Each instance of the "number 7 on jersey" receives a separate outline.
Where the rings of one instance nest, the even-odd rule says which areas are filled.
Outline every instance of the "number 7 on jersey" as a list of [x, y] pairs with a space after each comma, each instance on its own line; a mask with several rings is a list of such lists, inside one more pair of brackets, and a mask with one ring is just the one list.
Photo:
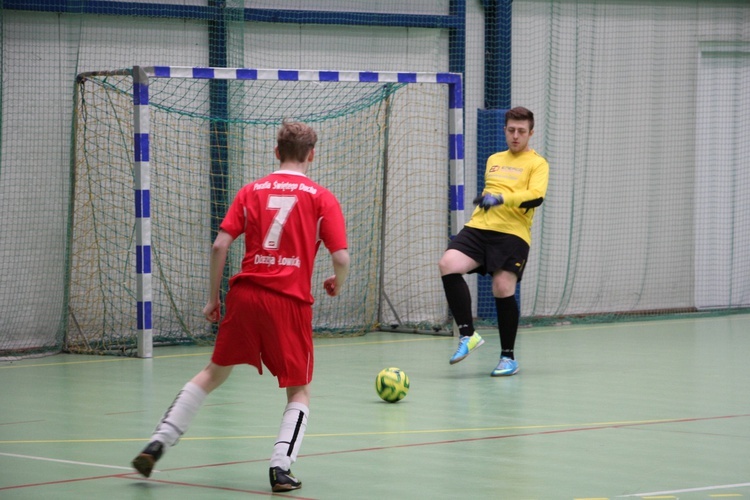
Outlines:
[[269, 250], [278, 250], [284, 226], [291, 211], [297, 202], [297, 197], [294, 195], [269, 195], [267, 202], [267, 209], [277, 211], [264, 239], [263, 248]]

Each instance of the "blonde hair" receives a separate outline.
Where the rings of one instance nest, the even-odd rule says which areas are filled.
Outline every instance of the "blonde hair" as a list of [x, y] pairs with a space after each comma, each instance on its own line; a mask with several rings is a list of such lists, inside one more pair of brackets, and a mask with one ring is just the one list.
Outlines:
[[277, 143], [280, 161], [293, 161], [304, 162], [307, 158], [310, 152], [314, 148], [317, 141], [317, 134], [311, 127], [303, 123], [285, 119], [277, 133]]

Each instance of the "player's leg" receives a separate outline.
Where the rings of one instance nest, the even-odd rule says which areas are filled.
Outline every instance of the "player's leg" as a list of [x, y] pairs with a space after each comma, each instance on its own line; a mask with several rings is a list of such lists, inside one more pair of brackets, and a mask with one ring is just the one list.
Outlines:
[[439, 262], [439, 267], [442, 283], [449, 308], [458, 327], [460, 336], [458, 346], [449, 363], [454, 364], [464, 359], [475, 349], [484, 343], [483, 339], [474, 330], [470, 291], [463, 275], [480, 267], [479, 262], [470, 255], [481, 252], [479, 243], [471, 238], [472, 234], [464, 228], [455, 238], [444, 253]]
[[284, 410], [277, 439], [274, 445], [269, 466], [269, 477], [272, 490], [278, 492], [294, 490], [300, 488], [302, 483], [291, 473], [291, 466], [296, 460], [306, 431], [309, 414], [310, 386], [314, 365], [314, 358], [312, 338], [312, 306], [274, 294], [268, 293], [264, 301], [269, 309], [269, 315], [273, 323], [261, 340], [264, 365], [278, 378], [279, 387], [286, 389], [287, 396], [287, 404]]
[[518, 372], [518, 363], [515, 357], [515, 344], [519, 321], [519, 311], [515, 296], [517, 283], [521, 281], [529, 251], [528, 243], [515, 235], [500, 233], [495, 233], [488, 237], [489, 242], [486, 266], [488, 271], [492, 276], [492, 292], [495, 299], [501, 348], [500, 360], [496, 368], [491, 372], [491, 376], [509, 376]]
[[245, 284], [232, 282], [225, 301], [226, 309], [209, 365], [200, 372], [184, 386], [155, 429], [148, 445], [132, 462], [135, 469], [148, 478], [154, 465], [168, 448], [175, 445], [180, 437], [187, 429], [209, 393], [221, 385], [230, 375], [233, 365], [248, 363], [260, 368], [261, 364], [257, 346], [248, 345], [246, 334], [249, 325], [255, 325], [252, 307], [246, 298], [253, 295]]
[[212, 362], [182, 388], [157, 425], [146, 448], [132, 461], [133, 467], [145, 477], [149, 477], [155, 464], [168, 449], [176, 444], [181, 436], [187, 431], [193, 419], [199, 410], [208, 394], [223, 383], [231, 373], [232, 366], [219, 366]]
[[309, 385], [295, 386], [286, 388], [288, 402], [283, 414], [278, 436], [275, 443], [270, 463], [269, 476], [273, 491], [287, 491], [301, 488], [301, 482], [291, 472], [291, 464], [295, 462], [305, 434], [309, 413], [309, 400], [310, 396]]
[[519, 312], [515, 296], [517, 277], [514, 273], [504, 270], [500, 270], [493, 275], [492, 289], [496, 307], [501, 348], [500, 360], [497, 366], [492, 372], [492, 376], [509, 376], [518, 372], [518, 364], [515, 359], [514, 350], [519, 321]]

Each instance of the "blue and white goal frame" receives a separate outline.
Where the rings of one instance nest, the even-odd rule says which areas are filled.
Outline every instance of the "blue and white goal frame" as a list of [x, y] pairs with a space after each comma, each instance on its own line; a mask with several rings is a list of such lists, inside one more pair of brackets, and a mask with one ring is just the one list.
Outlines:
[[435, 73], [413, 72], [355, 71], [340, 71], [199, 67], [159, 66], [146, 67], [134, 66], [132, 70], [134, 115], [134, 171], [137, 292], [137, 357], [148, 358], [153, 356], [151, 231], [150, 168], [149, 145], [150, 128], [149, 99], [149, 78], [213, 79], [218, 80], [252, 80], [387, 83], [428, 83], [448, 85], [449, 97], [449, 133], [448, 140], [450, 181], [449, 203], [450, 217], [450, 236], [454, 236], [464, 224], [464, 122], [462, 77], [459, 73], [441, 72]]

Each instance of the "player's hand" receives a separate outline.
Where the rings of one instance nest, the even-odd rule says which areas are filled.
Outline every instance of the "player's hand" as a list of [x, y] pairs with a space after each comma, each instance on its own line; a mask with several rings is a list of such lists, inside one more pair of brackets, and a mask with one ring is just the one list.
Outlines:
[[221, 316], [221, 305], [220, 301], [208, 301], [206, 305], [203, 309], [203, 313], [206, 320], [210, 322], [215, 323], [219, 321]]
[[326, 292], [329, 296], [334, 296], [338, 295], [339, 291], [336, 286], [336, 280], [335, 276], [331, 276], [324, 281], [324, 288]]
[[484, 209], [486, 212], [490, 208], [496, 206], [502, 205], [504, 202], [503, 196], [500, 194], [495, 195], [488, 193], [484, 193], [478, 196], [474, 199], [473, 203]]

